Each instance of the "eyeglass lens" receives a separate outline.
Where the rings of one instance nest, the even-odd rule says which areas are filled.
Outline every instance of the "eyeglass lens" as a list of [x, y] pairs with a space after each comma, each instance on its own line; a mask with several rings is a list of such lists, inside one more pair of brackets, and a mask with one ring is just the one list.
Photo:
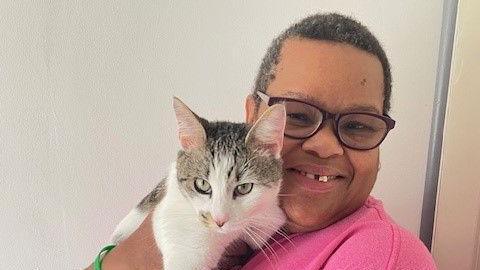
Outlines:
[[[363, 149], [374, 147], [383, 140], [387, 131], [387, 124], [381, 119], [371, 115], [357, 113], [359, 114], [347, 114], [340, 117], [337, 127], [339, 139], [346, 145], [354, 148]], [[319, 127], [324, 119], [324, 116], [321, 111], [314, 107], [300, 102], [290, 101], [284, 101], [287, 116], [285, 134], [295, 138], [306, 138], [312, 135]]]

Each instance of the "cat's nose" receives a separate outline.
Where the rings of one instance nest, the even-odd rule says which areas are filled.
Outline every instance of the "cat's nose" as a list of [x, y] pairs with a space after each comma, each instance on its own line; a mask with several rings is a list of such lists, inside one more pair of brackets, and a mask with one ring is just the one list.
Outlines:
[[222, 227], [228, 220], [230, 218], [226, 215], [221, 215], [213, 218], [215, 223], [216, 223], [218, 227]]

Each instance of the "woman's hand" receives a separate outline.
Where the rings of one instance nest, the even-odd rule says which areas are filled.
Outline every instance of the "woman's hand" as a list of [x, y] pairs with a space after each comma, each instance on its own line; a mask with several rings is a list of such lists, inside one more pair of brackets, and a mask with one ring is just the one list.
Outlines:
[[[162, 258], [154, 239], [151, 218], [151, 214], [149, 214], [139, 228], [126, 239], [120, 243], [110, 252], [105, 256], [102, 265], [102, 270], [129, 270], [138, 269], [163, 270]], [[85, 270], [94, 270], [92, 265]]]

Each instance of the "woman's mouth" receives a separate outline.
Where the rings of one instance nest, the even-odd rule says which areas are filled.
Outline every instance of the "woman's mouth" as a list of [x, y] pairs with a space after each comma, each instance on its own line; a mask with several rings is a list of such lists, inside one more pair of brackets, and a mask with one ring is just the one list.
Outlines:
[[309, 191], [320, 192], [322, 193], [331, 191], [338, 183], [338, 180], [345, 179], [345, 177], [341, 175], [337, 174], [329, 173], [316, 173], [312, 171], [307, 171], [300, 169], [295, 168], [287, 169], [287, 173], [291, 175], [303, 188]]
[[335, 179], [338, 176], [331, 175], [327, 175], [313, 174], [298, 170], [294, 169], [292, 169], [305, 176], [313, 180], [317, 180], [323, 182], [327, 182], [327, 181]]

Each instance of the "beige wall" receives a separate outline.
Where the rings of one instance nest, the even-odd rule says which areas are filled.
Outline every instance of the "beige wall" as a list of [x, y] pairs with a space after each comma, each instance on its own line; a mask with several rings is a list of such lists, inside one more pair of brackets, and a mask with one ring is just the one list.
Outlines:
[[479, 32], [480, 18], [480, 2], [476, 0], [460, 0], [459, 2], [455, 37], [445, 123], [440, 175], [438, 191], [436, 216], [432, 251], [440, 270], [460, 269], [465, 270], [480, 270], [479, 258], [480, 227], [480, 126], [479, 122], [480, 116], [480, 36]]

